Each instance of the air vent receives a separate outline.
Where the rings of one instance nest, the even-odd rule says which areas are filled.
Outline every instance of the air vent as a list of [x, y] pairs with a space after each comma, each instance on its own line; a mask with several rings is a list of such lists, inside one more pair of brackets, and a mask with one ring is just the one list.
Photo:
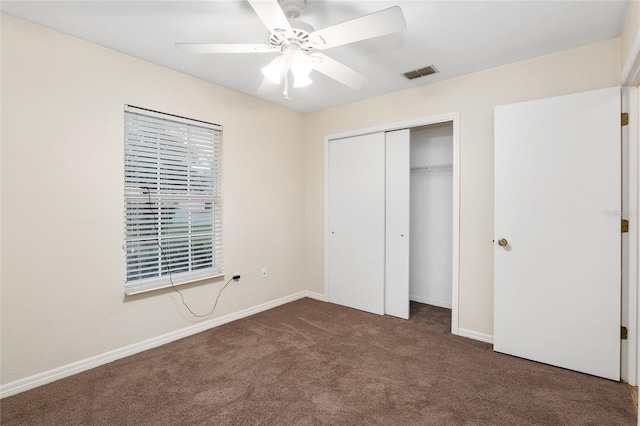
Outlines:
[[433, 66], [426, 66], [428, 67], [424, 67], [417, 70], [407, 72], [403, 74], [408, 80], [412, 80], [418, 78], [433, 74], [438, 72], [436, 68]]

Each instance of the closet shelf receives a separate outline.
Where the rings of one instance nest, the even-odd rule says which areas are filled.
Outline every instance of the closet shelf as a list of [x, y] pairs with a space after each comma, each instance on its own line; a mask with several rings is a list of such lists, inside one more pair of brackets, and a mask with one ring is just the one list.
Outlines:
[[412, 172], [422, 172], [445, 171], [453, 171], [453, 164], [433, 164], [435, 165], [431, 165], [419, 167], [413, 167], [409, 170]]

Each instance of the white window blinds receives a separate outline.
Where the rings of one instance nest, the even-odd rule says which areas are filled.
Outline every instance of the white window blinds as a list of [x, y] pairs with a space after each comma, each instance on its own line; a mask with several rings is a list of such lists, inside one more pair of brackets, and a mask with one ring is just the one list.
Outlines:
[[221, 148], [222, 130], [221, 126], [160, 113], [125, 105], [125, 236], [126, 270], [125, 294], [129, 295], [146, 291], [217, 276], [223, 274], [222, 205], [222, 157]]

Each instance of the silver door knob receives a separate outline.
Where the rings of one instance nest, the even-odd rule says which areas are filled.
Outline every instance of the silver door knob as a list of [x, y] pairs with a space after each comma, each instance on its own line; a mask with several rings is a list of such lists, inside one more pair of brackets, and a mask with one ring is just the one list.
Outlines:
[[504, 247], [508, 245], [508, 241], [506, 239], [502, 238], [498, 240], [498, 245], [502, 247]]

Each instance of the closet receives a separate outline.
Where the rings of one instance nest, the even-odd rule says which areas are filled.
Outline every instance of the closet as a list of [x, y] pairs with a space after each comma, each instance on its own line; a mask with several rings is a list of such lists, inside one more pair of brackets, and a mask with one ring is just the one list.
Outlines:
[[451, 308], [453, 164], [453, 124], [449, 121], [445, 123], [331, 139], [327, 140], [327, 165], [326, 198], [327, 206], [326, 239], [327, 301], [378, 314], [387, 314], [405, 318], [409, 318], [409, 299]]
[[453, 128], [451, 122], [411, 129], [411, 138], [410, 162], [411, 166], [410, 201], [410, 300], [447, 308], [452, 308], [452, 242], [453, 194]]

